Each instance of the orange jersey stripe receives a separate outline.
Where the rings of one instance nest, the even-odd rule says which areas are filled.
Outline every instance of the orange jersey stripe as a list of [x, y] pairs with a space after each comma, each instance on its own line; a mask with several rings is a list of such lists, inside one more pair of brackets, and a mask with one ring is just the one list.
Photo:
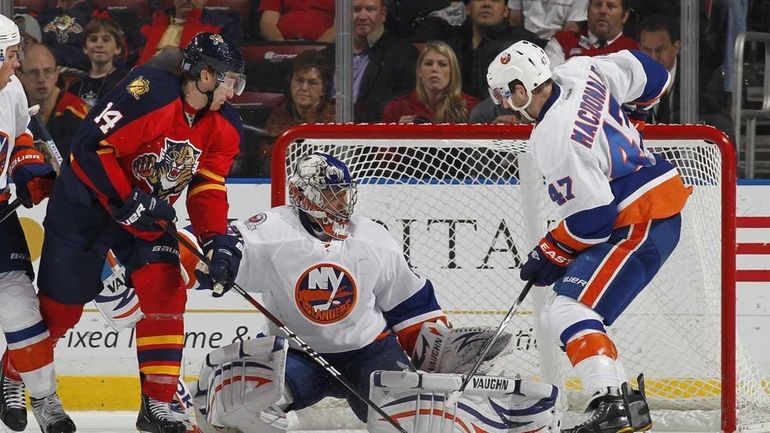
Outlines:
[[629, 230], [628, 238], [621, 241], [610, 250], [603, 261], [599, 266], [578, 298], [577, 300], [590, 308], [594, 308], [597, 302], [619, 270], [620, 270], [630, 256], [647, 238], [651, 224], [649, 221], [645, 223], [633, 225]]
[[618, 228], [640, 223], [653, 219], [663, 219], [674, 215], [678, 213], [683, 209], [686, 202], [692, 192], [692, 187], [685, 187], [680, 176], [678, 175], [665, 181], [646, 192], [622, 209], [619, 209], [619, 213], [615, 223], [614, 228]]
[[42, 340], [19, 349], [9, 350], [9, 355], [13, 365], [19, 372], [24, 373], [34, 371], [53, 363], [53, 348], [51, 338], [45, 338]]
[[594, 332], [580, 337], [567, 343], [566, 348], [566, 352], [569, 359], [573, 366], [590, 357], [600, 355], [606, 356], [615, 360], [618, 358], [618, 354], [617, 349], [612, 340], [606, 334], [599, 332]]
[[593, 246], [593, 244], [583, 242], [570, 233], [569, 229], [568, 229], [564, 220], [562, 220], [557, 227], [552, 230], [551, 234], [556, 241], [563, 244], [572, 249], [579, 252]]

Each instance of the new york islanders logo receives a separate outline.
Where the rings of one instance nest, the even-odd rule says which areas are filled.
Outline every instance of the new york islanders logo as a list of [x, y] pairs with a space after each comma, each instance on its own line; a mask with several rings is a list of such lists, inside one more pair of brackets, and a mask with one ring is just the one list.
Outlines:
[[306, 318], [315, 323], [322, 324], [330, 324], [338, 322], [346, 318], [355, 307], [358, 292], [355, 281], [349, 271], [336, 264], [322, 263], [309, 268], [301, 275], [296, 284], [295, 291], [295, 302], [298, 308]]
[[161, 198], [171, 197], [179, 195], [185, 188], [197, 171], [200, 156], [202, 152], [191, 144], [189, 140], [179, 141], [165, 138], [163, 146], [158, 154], [152, 153], [145, 153], [136, 157], [132, 163], [132, 170], [135, 177], [146, 182], [151, 187], [154, 194]]

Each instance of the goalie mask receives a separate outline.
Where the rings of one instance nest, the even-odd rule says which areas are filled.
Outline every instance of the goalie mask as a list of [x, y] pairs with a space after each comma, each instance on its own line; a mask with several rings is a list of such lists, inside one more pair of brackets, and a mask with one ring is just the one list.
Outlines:
[[[487, 79], [490, 94], [497, 105], [508, 104], [510, 108], [519, 112], [523, 117], [531, 122], [535, 120], [526, 111], [532, 100], [532, 91], [552, 77], [549, 60], [544, 50], [535, 44], [528, 41], [519, 41], [497, 55], [488, 68]], [[527, 102], [523, 105], [518, 107], [514, 104], [512, 83], [517, 80], [522, 83], [527, 92]]]
[[289, 178], [289, 193], [291, 203], [299, 210], [307, 214], [318, 225], [324, 233], [335, 239], [342, 240], [348, 237], [348, 229], [356, 201], [357, 195], [356, 184], [352, 179], [347, 166], [340, 160], [328, 154], [317, 152], [301, 158], [296, 164], [294, 171]]

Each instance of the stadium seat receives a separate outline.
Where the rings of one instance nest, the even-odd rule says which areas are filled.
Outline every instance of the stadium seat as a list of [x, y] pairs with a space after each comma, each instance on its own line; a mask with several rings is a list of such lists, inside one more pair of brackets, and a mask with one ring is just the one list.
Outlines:
[[250, 0], [208, 0], [204, 9], [228, 15], [239, 21], [243, 29], [244, 39], [251, 40], [255, 31], [258, 33], [258, 29], [252, 29], [251, 12]]
[[281, 104], [287, 97], [282, 93], [244, 91], [240, 96], [236, 96], [229, 102], [237, 108], [246, 124], [260, 128], [264, 126], [273, 108]]
[[149, 16], [149, 0], [92, 0], [95, 6], [108, 10], [111, 14], [115, 11], [131, 11], [137, 14], [141, 18]]
[[246, 64], [246, 73], [249, 79], [247, 83], [247, 89], [255, 91], [278, 93], [284, 93], [288, 87], [288, 75], [290, 71], [292, 60], [300, 53], [309, 49], [320, 50], [330, 47], [331, 44], [296, 41], [289, 41], [279, 43], [275, 42], [243, 46], [242, 50]]
[[28, 13], [34, 15], [38, 15], [47, 9], [48, 9], [50, 1], [48, 0], [16, 0], [12, 3], [14, 4], [13, 8], [14, 14], [21, 14]]

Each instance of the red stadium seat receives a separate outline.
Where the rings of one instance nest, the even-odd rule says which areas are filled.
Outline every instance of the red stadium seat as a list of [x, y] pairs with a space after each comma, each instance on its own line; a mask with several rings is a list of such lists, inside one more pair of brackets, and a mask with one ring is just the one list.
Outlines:
[[111, 13], [115, 11], [130, 11], [135, 13], [141, 18], [149, 16], [149, 0], [93, 0], [94, 5], [107, 10]]
[[45, 11], [49, 6], [50, 0], [14, 0], [13, 5], [14, 14], [20, 14], [29, 13], [33, 15], [38, 15]]
[[277, 93], [284, 93], [288, 88], [288, 75], [290, 71], [292, 60], [300, 53], [307, 50], [322, 50], [331, 46], [331, 44], [312, 42], [305, 42], [290, 41], [279, 43], [274, 42], [254, 45], [241, 46], [246, 64], [246, 72], [249, 79], [246, 86], [250, 90]]
[[236, 96], [231, 99], [230, 103], [237, 107], [252, 107], [257, 106], [273, 108], [281, 104], [286, 98], [284, 94], [280, 93], [245, 91], [240, 95]]
[[204, 7], [207, 9], [222, 12], [236, 14], [243, 19], [247, 19], [250, 15], [250, 0], [209, 0]]

